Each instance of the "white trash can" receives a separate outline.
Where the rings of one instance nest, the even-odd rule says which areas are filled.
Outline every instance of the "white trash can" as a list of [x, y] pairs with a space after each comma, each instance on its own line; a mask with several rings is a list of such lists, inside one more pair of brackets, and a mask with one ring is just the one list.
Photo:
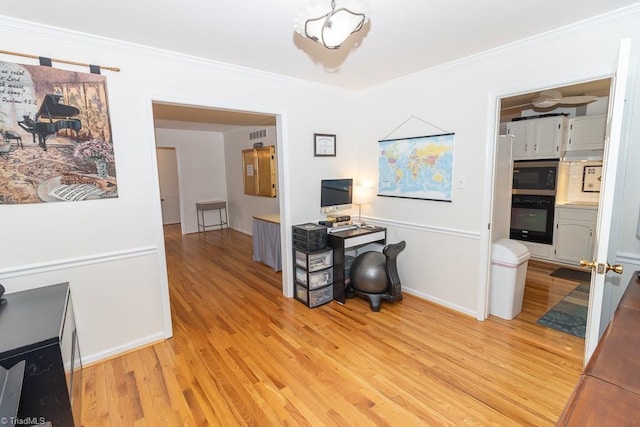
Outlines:
[[499, 239], [493, 243], [492, 248], [490, 299], [490, 314], [509, 320], [513, 319], [521, 312], [523, 300], [527, 266], [530, 255], [528, 248], [518, 241], [507, 239]]

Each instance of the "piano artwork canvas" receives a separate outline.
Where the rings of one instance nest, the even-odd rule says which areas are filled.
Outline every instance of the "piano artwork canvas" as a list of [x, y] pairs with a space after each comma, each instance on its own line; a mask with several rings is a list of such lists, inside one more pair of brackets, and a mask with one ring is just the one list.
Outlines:
[[[46, 141], [47, 137], [58, 132], [60, 129], [70, 129], [75, 130], [77, 135], [82, 126], [80, 119], [74, 118], [79, 115], [80, 111], [78, 108], [59, 102], [63, 95], [55, 94], [46, 94], [42, 102], [39, 110], [34, 119], [32, 119], [27, 115], [24, 116], [22, 121], [18, 121], [18, 125], [23, 129], [33, 135], [33, 142], [36, 143], [36, 134], [38, 138], [38, 143], [45, 151], [47, 150]], [[80, 142], [78, 137], [76, 142]]]
[[27, 65], [0, 61], [0, 204], [15, 204], [105, 199], [118, 197], [116, 171], [106, 86], [106, 77], [99, 74], [63, 70], [45, 66]]

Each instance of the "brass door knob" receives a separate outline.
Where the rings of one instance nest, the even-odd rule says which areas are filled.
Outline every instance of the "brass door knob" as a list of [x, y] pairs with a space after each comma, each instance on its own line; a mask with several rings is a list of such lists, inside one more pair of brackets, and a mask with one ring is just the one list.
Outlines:
[[585, 268], [589, 268], [595, 271], [599, 274], [603, 274], [609, 271], [612, 271], [618, 274], [622, 274], [623, 270], [623, 266], [619, 264], [611, 265], [607, 262], [606, 266], [602, 265], [598, 265], [597, 261], [589, 261], [582, 259], [580, 262], [580, 266]]
[[589, 268], [593, 270], [595, 270], [597, 263], [596, 261], [590, 261], [583, 259], [581, 259], [580, 262], [580, 266], [584, 268]]
[[611, 265], [607, 263], [606, 267], [606, 271], [612, 271], [618, 274], [622, 274], [623, 270], [623, 266], [619, 264]]

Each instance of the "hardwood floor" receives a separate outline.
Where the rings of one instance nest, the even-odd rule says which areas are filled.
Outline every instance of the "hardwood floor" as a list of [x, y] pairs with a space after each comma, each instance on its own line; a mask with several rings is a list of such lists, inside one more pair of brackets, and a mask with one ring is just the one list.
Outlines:
[[493, 317], [483, 322], [405, 293], [403, 300], [394, 304], [383, 303], [380, 313], [373, 313], [364, 299], [349, 299], [344, 306], [334, 302], [312, 309], [280, 294], [281, 275], [261, 263], [251, 261], [251, 238], [230, 229], [181, 236], [178, 225], [165, 228], [174, 338], [83, 369], [82, 426], [272, 426], [281, 425], [310, 426], [333, 425], [345, 426], [500, 425], [554, 425], [579, 377], [582, 367], [583, 340], [535, 324], [535, 320], [572, 288], [570, 282], [545, 277], [546, 266], [533, 264], [522, 314], [511, 322]]

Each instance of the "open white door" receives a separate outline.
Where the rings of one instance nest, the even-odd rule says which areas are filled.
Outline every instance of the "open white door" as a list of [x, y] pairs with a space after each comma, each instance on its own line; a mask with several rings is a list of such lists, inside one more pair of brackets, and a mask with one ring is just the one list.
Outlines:
[[157, 155], [158, 171], [163, 225], [181, 223], [180, 212], [179, 185], [179, 177], [178, 173], [176, 152], [175, 148], [169, 148], [159, 147], [156, 149]]
[[587, 320], [585, 339], [585, 366], [593, 353], [600, 338], [600, 332], [610, 318], [602, 318], [602, 310], [606, 278], [606, 273], [611, 270], [622, 273], [622, 266], [611, 266], [607, 261], [617, 255], [616, 238], [612, 239], [612, 222], [614, 204], [615, 186], [619, 157], [626, 89], [630, 52], [630, 39], [623, 39], [620, 44], [617, 68], [612, 79], [607, 120], [607, 129], [605, 137], [605, 152], [603, 164], [602, 180], [594, 248], [595, 260], [583, 260], [581, 264], [592, 268], [589, 308]]

